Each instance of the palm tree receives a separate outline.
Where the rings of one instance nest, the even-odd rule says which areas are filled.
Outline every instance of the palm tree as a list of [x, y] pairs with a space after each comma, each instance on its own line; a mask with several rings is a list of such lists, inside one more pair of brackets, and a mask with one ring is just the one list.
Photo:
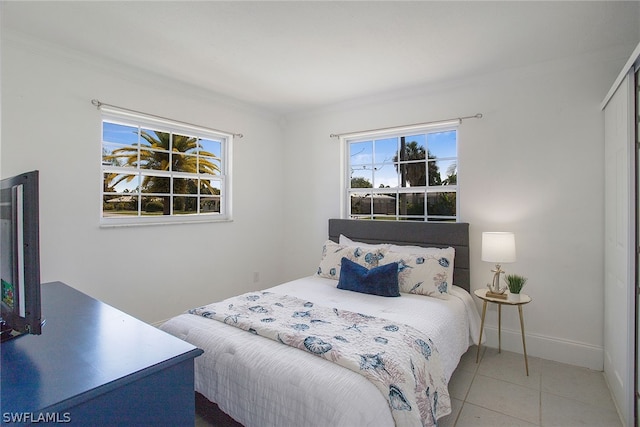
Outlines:
[[405, 143], [405, 137], [401, 137], [401, 145], [399, 154], [401, 163], [398, 162], [398, 155], [394, 156], [394, 162], [401, 175], [401, 186], [405, 187], [407, 182], [412, 186], [425, 186], [427, 182], [427, 173], [428, 171], [429, 185], [441, 185], [441, 180], [437, 163], [434, 161], [428, 161], [426, 168], [424, 162], [406, 163], [403, 162], [429, 159], [430, 160], [437, 158], [427, 151], [415, 141]]
[[457, 183], [457, 163], [451, 163], [447, 169], [447, 178], [441, 183], [444, 185], [456, 185]]
[[[149, 145], [137, 143], [115, 150], [107, 157], [107, 161], [119, 159], [120, 166], [160, 171], [198, 173], [215, 175], [220, 173], [220, 167], [215, 160], [219, 158], [210, 152], [199, 150], [203, 147], [199, 143], [197, 138], [157, 131], [141, 131], [140, 135]], [[141, 188], [144, 193], [170, 194], [170, 178], [144, 175]], [[192, 180], [186, 179], [174, 179], [173, 188], [173, 194], [196, 194], [193, 185], [189, 185]], [[112, 188], [122, 181], [131, 181], [135, 175], [118, 175], [111, 178], [109, 185]], [[218, 190], [212, 186], [208, 180], [201, 180], [202, 187], [201, 193], [217, 194]], [[163, 215], [170, 215], [170, 196], [162, 196], [163, 202]], [[177, 203], [184, 204], [184, 198], [178, 198]]]

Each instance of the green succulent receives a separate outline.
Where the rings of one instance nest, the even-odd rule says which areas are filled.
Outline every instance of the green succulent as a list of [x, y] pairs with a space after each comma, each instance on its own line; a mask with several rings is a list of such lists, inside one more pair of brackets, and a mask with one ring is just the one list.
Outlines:
[[519, 294], [522, 289], [527, 282], [527, 278], [516, 274], [508, 274], [504, 279], [508, 286], [510, 293], [515, 294]]

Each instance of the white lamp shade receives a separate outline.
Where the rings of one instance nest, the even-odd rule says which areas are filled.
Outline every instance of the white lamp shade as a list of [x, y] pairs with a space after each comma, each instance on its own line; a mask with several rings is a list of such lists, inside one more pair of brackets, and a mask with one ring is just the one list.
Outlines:
[[482, 261], [497, 263], [503, 263], [516, 262], [515, 234], [511, 232], [482, 232]]

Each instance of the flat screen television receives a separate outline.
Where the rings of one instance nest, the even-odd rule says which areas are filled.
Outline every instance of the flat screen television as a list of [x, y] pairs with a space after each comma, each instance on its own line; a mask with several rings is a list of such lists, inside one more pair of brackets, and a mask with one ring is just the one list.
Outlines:
[[0, 337], [2, 341], [26, 334], [42, 334], [42, 327], [40, 281], [39, 226], [39, 171], [33, 171], [0, 180], [0, 292], [1, 298]]

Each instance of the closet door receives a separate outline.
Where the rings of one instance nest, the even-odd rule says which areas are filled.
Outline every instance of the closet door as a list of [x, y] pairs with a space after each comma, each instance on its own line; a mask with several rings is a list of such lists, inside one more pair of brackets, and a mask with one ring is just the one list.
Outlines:
[[635, 74], [635, 137], [636, 141], [635, 154], [635, 199], [636, 239], [635, 243], [636, 247], [636, 254], [635, 277], [636, 299], [635, 315], [636, 317], [636, 342], [635, 349], [636, 353], [635, 376], [635, 425], [639, 425], [640, 403], [640, 304], [640, 166], [640, 68], [639, 66]]
[[619, 86], [605, 108], [605, 273], [604, 300], [605, 318], [604, 349], [605, 353], [604, 368], [606, 377], [626, 425], [631, 426], [634, 422], [636, 384], [635, 379], [635, 263], [636, 259], [635, 242], [635, 145], [634, 128], [635, 124], [634, 103], [635, 95], [634, 72], [629, 72]]

